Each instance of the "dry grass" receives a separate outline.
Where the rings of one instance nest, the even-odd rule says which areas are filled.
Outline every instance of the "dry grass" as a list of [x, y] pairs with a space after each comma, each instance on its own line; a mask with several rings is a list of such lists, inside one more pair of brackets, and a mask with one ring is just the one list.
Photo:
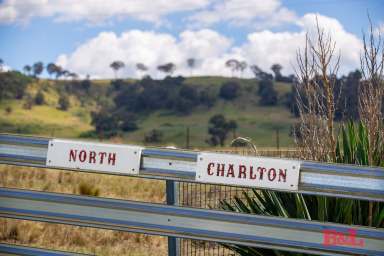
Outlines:
[[[122, 232], [55, 224], [5, 219], [0, 218], [0, 242], [12, 243], [40, 247], [101, 255], [167, 255], [167, 241], [165, 237], [152, 236]], [[125, 199], [159, 203], [165, 202], [165, 185], [162, 181], [116, 176], [42, 169], [10, 166], [0, 166], [0, 187], [7, 187], [29, 189], [53, 192], [96, 195], [103, 197]]]

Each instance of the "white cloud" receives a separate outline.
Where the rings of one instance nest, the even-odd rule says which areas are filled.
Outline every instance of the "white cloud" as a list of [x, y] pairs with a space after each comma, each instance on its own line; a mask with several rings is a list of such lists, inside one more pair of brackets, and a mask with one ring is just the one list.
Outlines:
[[362, 42], [353, 34], [347, 32], [339, 22], [335, 19], [317, 14], [307, 14], [298, 20], [297, 24], [301, 27], [301, 31], [297, 32], [280, 32], [276, 33], [266, 30], [249, 34], [247, 42], [238, 49], [240, 56], [245, 56], [248, 62], [256, 64], [265, 70], [269, 70], [272, 64], [279, 63], [283, 66], [283, 73], [288, 74], [293, 73], [296, 62], [296, 54], [298, 49], [303, 48], [305, 41], [305, 36], [307, 32], [311, 40], [315, 43], [316, 17], [320, 28], [324, 28], [324, 32], [331, 35], [332, 38], [336, 43], [335, 55], [340, 53], [341, 57], [340, 74], [344, 74], [359, 67], [360, 55], [362, 48]]
[[259, 27], [266, 28], [293, 22], [296, 18], [295, 13], [282, 6], [279, 0], [272, 0], [268, 1], [262, 0], [229, 0], [225, 1], [217, 1], [212, 3], [209, 7], [194, 14], [190, 17], [188, 19], [194, 27], [203, 26], [208, 26], [220, 22], [226, 21], [236, 25], [248, 25], [252, 23], [254, 26]]
[[237, 25], [247, 25], [252, 24], [259, 29], [263, 29], [287, 23], [292, 23], [296, 18], [295, 13], [282, 6], [281, 0], [179, 0], [175, 1], [165, 0], [83, 0], [5, 0], [0, 3], [0, 23], [17, 23], [26, 24], [32, 19], [38, 17], [50, 17], [57, 21], [65, 22], [74, 21], [86, 21], [92, 24], [97, 24], [110, 21], [116, 18], [125, 18], [129, 17], [138, 20], [146, 21], [158, 24], [166, 23], [163, 17], [174, 13], [191, 11], [190, 17], [186, 19], [190, 27], [205, 27], [218, 22], [227, 22]]
[[35, 17], [53, 17], [58, 21], [74, 21], [85, 20], [91, 23], [98, 23], [107, 21], [112, 18], [117, 17], [117, 18], [128, 17], [151, 22], [160, 23], [162, 17], [168, 14], [183, 11], [189, 11], [204, 7], [208, 4], [209, 0], [178, 0], [176, 1], [162, 0], [81, 0], [5, 0], [0, 3], [0, 23], [25, 23]]
[[315, 28], [316, 28], [316, 16], [320, 27], [323, 28], [326, 33], [330, 34], [332, 38], [336, 43], [336, 51], [340, 53], [341, 57], [342, 66], [340, 71], [343, 73], [350, 71], [359, 67], [360, 63], [360, 54], [363, 46], [362, 41], [353, 34], [346, 31], [343, 27], [341, 23], [336, 19], [320, 15], [321, 14], [306, 14], [300, 21], [304, 30], [308, 31], [313, 40]]
[[[266, 30], [249, 34], [246, 41], [240, 45], [234, 45], [231, 39], [212, 30], [206, 29], [194, 31], [188, 30], [181, 33], [176, 37], [169, 34], [150, 31], [131, 30], [123, 33], [119, 36], [112, 32], [104, 32], [82, 44], [72, 54], [64, 54], [58, 57], [57, 62], [65, 68], [83, 75], [89, 74], [93, 77], [113, 77], [113, 73], [108, 64], [115, 60], [123, 60], [126, 64], [126, 68], [121, 72], [121, 76], [128, 77], [138, 77], [142, 75], [135, 70], [135, 63], [141, 62], [150, 67], [149, 74], [155, 77], [160, 77], [156, 67], [167, 62], [174, 62], [177, 66], [176, 74], [189, 75], [189, 71], [186, 65], [186, 59], [192, 57], [199, 59], [199, 66], [194, 70], [194, 75], [217, 75], [230, 76], [231, 72], [225, 67], [225, 61], [231, 58], [235, 58], [246, 61], [250, 65], [255, 64], [268, 72], [272, 64], [279, 63], [283, 66], [283, 74], [292, 74], [295, 61], [296, 51], [303, 47], [306, 31], [312, 36], [316, 25], [316, 14], [308, 14], [299, 19], [298, 24], [301, 29], [299, 32], [273, 32]], [[341, 53], [341, 73], [349, 72], [359, 66], [359, 55], [362, 48], [362, 43], [355, 35], [348, 33], [336, 19], [323, 16], [317, 14], [319, 25], [332, 35], [337, 44], [337, 51]], [[253, 75], [248, 71], [244, 74], [249, 77]]]
[[72, 70], [82, 75], [89, 74], [94, 77], [112, 77], [113, 73], [109, 66], [110, 63], [115, 60], [121, 60], [125, 62], [126, 67], [120, 75], [129, 76], [137, 76], [141, 75], [135, 68], [135, 64], [139, 62], [143, 63], [150, 68], [150, 74], [153, 76], [159, 76], [156, 66], [169, 62], [175, 63], [178, 67], [177, 73], [186, 73], [185, 60], [191, 57], [204, 61], [201, 66], [202, 69], [208, 63], [216, 64], [217, 58], [227, 52], [231, 44], [229, 39], [211, 30], [189, 31], [185, 31], [180, 34], [179, 38], [175, 38], [168, 34], [158, 33], [147, 31], [131, 30], [118, 36], [112, 32], [105, 32], [101, 33], [96, 37], [86, 42], [80, 46], [70, 55], [60, 55], [56, 62], [60, 65], [67, 69]]

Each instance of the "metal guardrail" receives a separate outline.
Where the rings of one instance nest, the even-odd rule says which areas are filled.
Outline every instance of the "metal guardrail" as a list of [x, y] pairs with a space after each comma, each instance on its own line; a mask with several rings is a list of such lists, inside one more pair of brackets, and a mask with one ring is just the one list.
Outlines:
[[[311, 221], [289, 219], [203, 209], [188, 208], [157, 204], [82, 196], [42, 192], [14, 189], [0, 188], [0, 217], [22, 219], [74, 225], [143, 233], [213, 241], [250, 246], [307, 253], [314, 253], [318, 255], [354, 255], [358, 254], [371, 255], [384, 255], [384, 230]], [[330, 245], [324, 244], [324, 233], [328, 231], [343, 233], [354, 232], [356, 242], [363, 240], [363, 247], [352, 245]]]
[[0, 243], [0, 255], [9, 255], [9, 256], [13, 255], [34, 256], [42, 256], [40, 255], [49, 256], [84, 256], [89, 254], [81, 254], [69, 252], [54, 250], [49, 250], [41, 248], [28, 247], [19, 245], [12, 244]]
[[[330, 164], [307, 161], [301, 161], [299, 184], [297, 193], [315, 194], [359, 199], [384, 202], [384, 168], [373, 168], [350, 165]], [[178, 150], [147, 148], [142, 151], [142, 157], [139, 177], [195, 182], [197, 157], [199, 152]], [[49, 138], [45, 138], [0, 134], [0, 163], [7, 164], [47, 168], [46, 162]], [[84, 171], [86, 170], [73, 169], [77, 171]], [[90, 172], [98, 172], [96, 171], [87, 171]]]

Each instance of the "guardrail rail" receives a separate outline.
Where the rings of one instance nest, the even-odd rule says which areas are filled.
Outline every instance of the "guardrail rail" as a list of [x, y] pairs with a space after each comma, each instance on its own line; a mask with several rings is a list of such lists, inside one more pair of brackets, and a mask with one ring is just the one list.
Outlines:
[[[187, 238], [259, 247], [324, 255], [384, 255], [384, 230], [365, 227], [263, 216], [175, 206], [175, 197], [167, 197], [168, 205], [163, 205], [110, 199], [5, 188], [0, 188], [0, 217], [31, 220], [143, 233], [173, 237]], [[118, 169], [119, 163], [115, 155], [100, 153], [100, 157], [109, 157], [109, 164], [115, 165], [110, 169], [102, 167], [93, 168], [91, 163], [96, 163], [96, 153], [89, 151], [87, 156], [81, 152], [70, 148], [69, 163], [61, 165], [54, 155], [69, 147], [93, 147], [93, 144], [74, 141], [4, 134], [0, 134], [0, 164], [4, 164], [101, 173], [159, 179], [170, 181], [181, 181], [224, 184], [228, 179], [231, 186], [251, 186], [245, 182], [246, 170], [248, 180], [256, 177], [256, 167], [245, 165], [257, 161], [272, 166], [264, 169], [264, 180], [276, 182], [266, 187], [257, 183], [252, 187], [299, 193], [351, 198], [365, 200], [384, 202], [384, 169], [348, 165], [330, 164], [307, 161], [244, 157], [227, 154], [216, 155], [208, 153], [175, 149], [163, 149], [136, 147], [127, 148], [110, 144], [94, 144], [95, 149], [112, 147], [127, 156], [124, 161], [133, 161], [137, 163], [127, 163], [129, 170]], [[340, 234], [347, 234], [352, 231], [356, 240], [364, 241], [364, 247], [357, 247], [353, 245], [324, 245], [324, 233], [330, 230]], [[238, 163], [238, 174], [234, 175], [232, 164], [227, 164], [226, 176], [221, 175], [224, 170], [224, 163]], [[13, 245], [0, 245], [0, 252], [7, 252]], [[81, 159], [84, 165], [74, 165], [71, 160]], [[288, 175], [283, 170], [282, 164], [289, 164]], [[176, 191], [170, 182], [167, 186], [167, 191]], [[280, 186], [284, 182], [292, 179], [297, 181]], [[262, 180], [263, 168], [258, 167], [260, 176]], [[231, 177], [240, 180], [232, 182]], [[173, 239], [172, 246], [176, 247]]]

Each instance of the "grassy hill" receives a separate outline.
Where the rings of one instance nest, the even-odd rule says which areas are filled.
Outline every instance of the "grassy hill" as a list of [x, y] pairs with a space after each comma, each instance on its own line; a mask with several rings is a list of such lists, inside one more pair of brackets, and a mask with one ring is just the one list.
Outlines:
[[[181, 115], [168, 110], [160, 110], [139, 115], [137, 124], [140, 128], [136, 131], [122, 134], [118, 141], [134, 144], [143, 144], [144, 134], [153, 129], [160, 130], [163, 134], [161, 145], [171, 145], [184, 147], [186, 138], [186, 127], [190, 128], [190, 146], [195, 147], [208, 147], [205, 141], [208, 137], [207, 131], [209, 118], [215, 114], [223, 114], [226, 118], [235, 120], [238, 124], [237, 136], [250, 137], [258, 146], [267, 147], [272, 147], [276, 145], [275, 132], [279, 129], [281, 146], [290, 146], [294, 143], [289, 135], [290, 128], [295, 119], [285, 106], [280, 103], [276, 106], [270, 107], [263, 107], [258, 104], [259, 99], [254, 92], [258, 84], [252, 79], [235, 79], [243, 88], [240, 95], [233, 101], [218, 100], [213, 107], [209, 109], [201, 107], [196, 107], [190, 115]], [[28, 94], [35, 95], [40, 89], [43, 93], [46, 103], [40, 106], [34, 105], [31, 110], [23, 107], [28, 99], [14, 100], [5, 100], [0, 102], [0, 132], [6, 132], [72, 138], [76, 138], [93, 129], [91, 122], [90, 113], [97, 108], [98, 100], [88, 100], [73, 96], [70, 97], [71, 106], [68, 111], [57, 110], [57, 103], [59, 96], [58, 89], [66, 82], [60, 81], [41, 80], [32, 82], [28, 87]], [[229, 80], [229, 78], [219, 77], [193, 77], [185, 79], [184, 84], [196, 86], [220, 88], [221, 84]], [[291, 90], [291, 85], [283, 83], [276, 83], [275, 87], [280, 97]], [[91, 89], [102, 89], [111, 85], [109, 80], [94, 80]], [[231, 142], [232, 134], [227, 142]]]

